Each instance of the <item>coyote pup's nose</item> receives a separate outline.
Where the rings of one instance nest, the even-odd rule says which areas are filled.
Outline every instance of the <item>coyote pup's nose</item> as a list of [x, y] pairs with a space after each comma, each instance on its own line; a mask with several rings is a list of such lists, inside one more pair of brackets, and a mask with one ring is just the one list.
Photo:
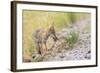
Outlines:
[[56, 36], [54, 39], [55, 43], [58, 39]]

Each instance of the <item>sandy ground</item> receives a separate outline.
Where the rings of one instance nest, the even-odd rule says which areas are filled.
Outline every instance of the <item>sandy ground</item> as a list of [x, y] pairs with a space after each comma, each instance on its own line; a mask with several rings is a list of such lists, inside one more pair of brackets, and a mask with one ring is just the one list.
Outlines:
[[[62, 29], [62, 31], [56, 33], [58, 38], [60, 39], [54, 44], [54, 45], [52, 49], [53, 50], [49, 50], [50, 53], [46, 55], [41, 57], [42, 56], [37, 55], [39, 56], [31, 60], [34, 61], [39, 60], [40, 61], [39, 59], [43, 59], [41, 61], [60, 61], [75, 60], [83, 60], [88, 59], [86, 60], [91, 59], [91, 32], [89, 32], [83, 31], [83, 29], [86, 25], [90, 25], [90, 23], [91, 25], [90, 20], [86, 19], [86, 20], [75, 23], [74, 26], [73, 26], [70, 28], [66, 28]], [[79, 33], [79, 40], [73, 47], [69, 48], [67, 48], [66, 44], [65, 46], [63, 42], [64, 42], [63, 38], [67, 36], [65, 35], [69, 35], [69, 34], [72, 30], [80, 32]], [[60, 48], [62, 48], [59, 52], [58, 49]]]

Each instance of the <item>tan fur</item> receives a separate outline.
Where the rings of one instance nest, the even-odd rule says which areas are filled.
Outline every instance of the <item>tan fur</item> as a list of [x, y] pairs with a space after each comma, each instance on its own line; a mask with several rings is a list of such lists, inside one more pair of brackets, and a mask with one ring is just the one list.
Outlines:
[[57, 39], [54, 27], [55, 26], [51, 25], [47, 28], [49, 29], [38, 29], [35, 33], [35, 38], [36, 48], [38, 49], [38, 53], [41, 54], [43, 54], [47, 52], [48, 50], [48, 48], [46, 44], [49, 37], [52, 37], [54, 40], [55, 42]]

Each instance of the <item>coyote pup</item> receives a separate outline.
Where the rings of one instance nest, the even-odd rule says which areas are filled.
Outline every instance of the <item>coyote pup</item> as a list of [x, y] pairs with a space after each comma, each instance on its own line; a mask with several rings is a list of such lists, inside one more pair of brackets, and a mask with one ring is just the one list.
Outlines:
[[44, 54], [47, 50], [48, 52], [48, 49], [46, 44], [49, 37], [52, 37], [54, 41], [55, 42], [56, 42], [58, 38], [57, 37], [55, 31], [54, 25], [53, 24], [51, 25], [46, 29], [37, 29], [34, 34], [34, 36], [36, 48], [37, 49], [39, 54]]

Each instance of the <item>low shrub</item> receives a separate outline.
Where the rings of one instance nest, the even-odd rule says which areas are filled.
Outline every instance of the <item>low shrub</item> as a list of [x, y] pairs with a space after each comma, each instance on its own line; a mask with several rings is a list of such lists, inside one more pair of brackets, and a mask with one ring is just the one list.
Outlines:
[[73, 31], [71, 32], [70, 32], [69, 37], [68, 35], [65, 39], [67, 44], [68, 42], [68, 45], [71, 47], [75, 45], [73, 44], [76, 44], [78, 42], [79, 38], [79, 32]]

